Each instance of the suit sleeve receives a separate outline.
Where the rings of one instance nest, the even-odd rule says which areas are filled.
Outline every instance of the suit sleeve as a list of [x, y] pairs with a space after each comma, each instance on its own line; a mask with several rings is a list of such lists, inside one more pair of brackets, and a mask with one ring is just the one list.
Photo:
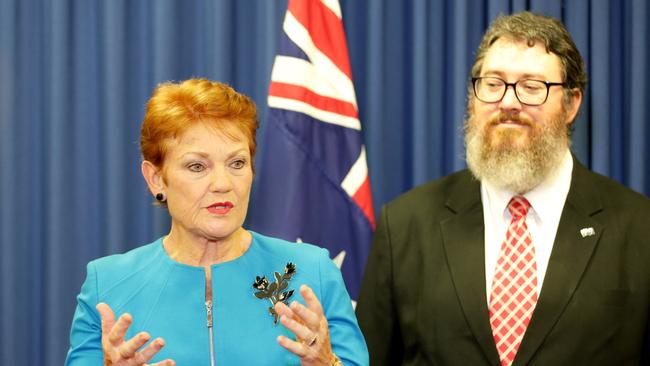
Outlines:
[[75, 312], [72, 323], [70, 337], [70, 347], [65, 362], [65, 366], [99, 366], [104, 364], [103, 353], [101, 342], [101, 321], [95, 307], [98, 301], [97, 278], [95, 267], [92, 262], [87, 265], [87, 276], [80, 293], [77, 298], [78, 303]]
[[647, 325], [646, 323], [646, 328], [642, 346], [641, 354], [640, 359], [640, 364], [641, 364], [645, 365], [650, 364], [650, 321], [649, 319]]
[[360, 327], [366, 339], [370, 355], [371, 365], [377, 366], [402, 364], [403, 350], [395, 306], [393, 283], [393, 264], [390, 229], [388, 219], [388, 210], [386, 206], [382, 208], [361, 287], [357, 309], [357, 315]]

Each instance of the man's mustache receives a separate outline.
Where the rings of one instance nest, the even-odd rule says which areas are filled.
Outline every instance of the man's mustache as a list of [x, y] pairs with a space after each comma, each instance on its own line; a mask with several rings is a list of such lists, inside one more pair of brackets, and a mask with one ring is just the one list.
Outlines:
[[533, 121], [527, 118], [523, 117], [518, 113], [500, 113], [488, 121], [488, 126], [494, 126], [504, 122], [509, 121], [515, 122], [523, 125], [531, 127], [534, 125]]

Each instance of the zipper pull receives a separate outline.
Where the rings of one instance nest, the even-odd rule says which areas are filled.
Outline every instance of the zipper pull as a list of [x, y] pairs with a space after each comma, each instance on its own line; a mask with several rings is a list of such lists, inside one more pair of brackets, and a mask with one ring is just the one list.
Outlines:
[[213, 324], [212, 313], [212, 302], [213, 301], [209, 300], [205, 302], [205, 303], [207, 315], [207, 326], [208, 328], [212, 328]]

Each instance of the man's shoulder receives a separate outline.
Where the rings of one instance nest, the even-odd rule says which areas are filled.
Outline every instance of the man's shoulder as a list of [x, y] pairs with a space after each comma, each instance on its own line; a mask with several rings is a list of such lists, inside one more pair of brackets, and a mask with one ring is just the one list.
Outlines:
[[[587, 172], [580, 181], [581, 185], [589, 184], [597, 191], [604, 206], [609, 207], [620, 207], [624, 209], [629, 209], [635, 207], [644, 211], [650, 212], [650, 198], [624, 185], [613, 179], [588, 169]], [[576, 185], [575, 189], [579, 190], [582, 188]]]
[[431, 181], [415, 187], [397, 197], [386, 205], [394, 208], [403, 207], [407, 208], [425, 204], [435, 203], [444, 205], [446, 198], [465, 190], [474, 189], [478, 192], [480, 184], [472, 175], [469, 170], [465, 169]]

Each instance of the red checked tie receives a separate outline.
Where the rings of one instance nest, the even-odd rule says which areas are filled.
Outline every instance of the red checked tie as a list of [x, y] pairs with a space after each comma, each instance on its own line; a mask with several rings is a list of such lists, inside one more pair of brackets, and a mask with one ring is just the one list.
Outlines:
[[500, 358], [501, 366], [510, 366], [513, 361], [531, 318], [537, 302], [537, 268], [535, 258], [535, 249], [526, 222], [526, 215], [531, 205], [523, 196], [514, 196], [508, 204], [508, 208], [512, 215], [512, 219], [508, 228], [505, 240], [501, 248], [495, 271], [489, 304], [491, 327]]

